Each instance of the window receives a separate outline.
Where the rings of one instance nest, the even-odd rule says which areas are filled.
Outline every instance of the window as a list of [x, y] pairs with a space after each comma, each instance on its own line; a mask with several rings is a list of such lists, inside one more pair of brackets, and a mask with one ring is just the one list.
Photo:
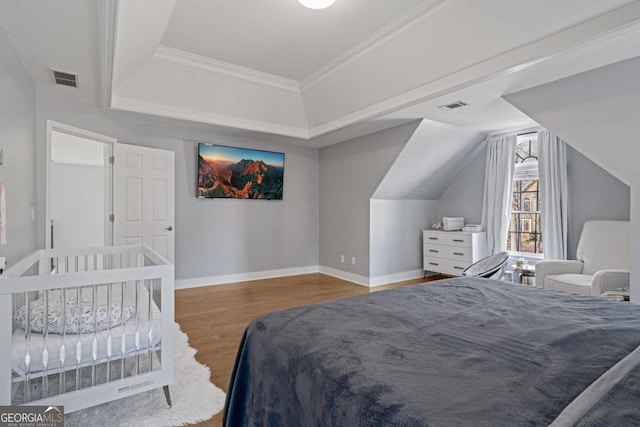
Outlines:
[[518, 136], [515, 157], [515, 166], [512, 199], [512, 212], [507, 241], [507, 250], [514, 252], [539, 254], [543, 253], [543, 248], [540, 221], [540, 197], [539, 186], [537, 132]]

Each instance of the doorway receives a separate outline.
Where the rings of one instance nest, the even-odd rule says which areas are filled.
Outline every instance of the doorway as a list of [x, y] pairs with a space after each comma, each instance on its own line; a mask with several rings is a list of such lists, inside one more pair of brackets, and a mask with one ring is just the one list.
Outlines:
[[113, 211], [113, 198], [112, 191], [113, 173], [112, 158], [116, 139], [52, 121], [47, 121], [46, 208], [46, 248], [74, 248], [108, 246], [113, 244], [113, 229], [111, 219]]
[[46, 248], [74, 248], [119, 245], [146, 245], [170, 261], [174, 262], [175, 178], [175, 167], [174, 152], [170, 151], [119, 143], [113, 138], [52, 121], [47, 121], [46, 204]]

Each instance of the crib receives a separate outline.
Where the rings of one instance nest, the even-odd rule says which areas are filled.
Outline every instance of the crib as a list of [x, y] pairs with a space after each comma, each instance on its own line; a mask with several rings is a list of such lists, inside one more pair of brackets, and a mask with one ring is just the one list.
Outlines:
[[163, 386], [169, 404], [168, 385], [172, 383], [174, 375], [174, 266], [146, 246], [113, 246], [96, 248], [40, 250], [18, 262], [0, 276], [0, 315], [4, 317], [0, 323], [0, 405], [63, 405], [66, 413], [75, 411]]

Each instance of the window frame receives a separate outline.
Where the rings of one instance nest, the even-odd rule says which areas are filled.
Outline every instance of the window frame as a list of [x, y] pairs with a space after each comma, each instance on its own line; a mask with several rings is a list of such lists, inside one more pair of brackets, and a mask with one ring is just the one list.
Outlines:
[[[517, 223], [523, 222], [524, 218], [521, 218], [519, 214], [532, 214], [540, 217], [541, 213], [540, 200], [540, 192], [538, 160], [533, 161], [526, 161], [515, 163], [511, 195], [511, 205], [513, 205], [516, 181], [537, 181], [536, 196], [536, 203], [531, 200], [531, 196], [526, 196], [530, 201], [530, 210], [512, 210], [509, 220], [509, 224], [507, 236], [507, 244], [513, 234], [531, 234], [530, 232], [518, 231], [511, 232], [510, 224], [514, 214], [517, 215]], [[537, 259], [544, 259], [544, 253], [516, 251], [512, 250], [507, 250], [510, 256]], [[529, 133], [517, 136], [516, 146], [527, 141], [537, 140], [537, 133]], [[534, 232], [539, 235], [542, 240], [542, 230], [534, 231]], [[530, 219], [534, 230], [535, 230], [534, 219]], [[526, 160], [528, 157], [523, 158], [517, 155], [517, 150], [516, 155], [522, 160]], [[524, 208], [524, 197], [520, 202]], [[520, 196], [523, 197], [524, 192], [520, 191]]]

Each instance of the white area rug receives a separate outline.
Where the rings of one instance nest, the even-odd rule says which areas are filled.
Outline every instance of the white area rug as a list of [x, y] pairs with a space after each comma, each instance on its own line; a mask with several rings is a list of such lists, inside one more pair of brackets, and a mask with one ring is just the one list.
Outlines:
[[172, 409], [167, 406], [162, 388], [149, 391], [70, 414], [65, 415], [65, 426], [133, 426], [137, 427], [148, 426], [178, 426], [195, 423], [209, 419], [223, 409], [225, 400], [225, 393], [210, 382], [210, 369], [195, 360], [196, 350], [188, 345], [188, 337], [176, 323], [175, 344], [175, 381], [170, 387], [172, 403]]

